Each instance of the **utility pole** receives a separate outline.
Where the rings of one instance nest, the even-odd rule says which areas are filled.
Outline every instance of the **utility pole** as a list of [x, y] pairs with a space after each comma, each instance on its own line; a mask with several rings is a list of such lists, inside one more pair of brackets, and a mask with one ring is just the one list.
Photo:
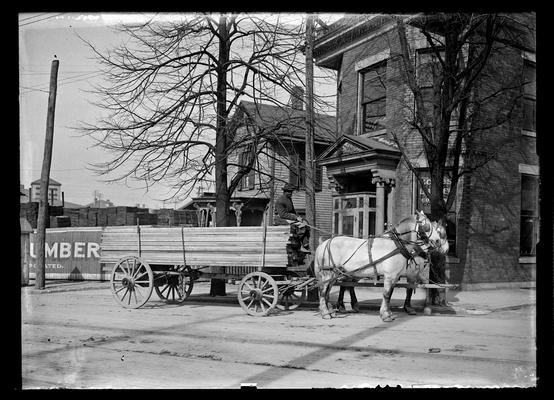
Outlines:
[[37, 249], [37, 259], [35, 277], [35, 288], [40, 289], [44, 289], [45, 285], [45, 250], [46, 222], [48, 218], [48, 194], [49, 178], [52, 154], [56, 97], [57, 87], [57, 78], [59, 66], [59, 60], [53, 60], [51, 67], [50, 85], [48, 103], [46, 130], [44, 152], [43, 162], [41, 174], [41, 184], [39, 204], [39, 209], [37, 225], [37, 232], [35, 246]]
[[[309, 224], [315, 225], [315, 219], [316, 215], [315, 210], [315, 172], [314, 149], [314, 112], [313, 89], [313, 53], [314, 31], [314, 19], [313, 15], [308, 14], [306, 18], [306, 45], [305, 49], [306, 69], [306, 133], [305, 156], [305, 175], [306, 209], [306, 218]], [[312, 231], [310, 237], [310, 247], [312, 252], [315, 252], [315, 237], [317, 232]]]

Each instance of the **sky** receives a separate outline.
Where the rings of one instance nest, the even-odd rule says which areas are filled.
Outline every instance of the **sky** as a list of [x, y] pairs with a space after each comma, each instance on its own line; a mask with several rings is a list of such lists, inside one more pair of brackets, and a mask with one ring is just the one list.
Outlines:
[[[103, 200], [109, 200], [117, 206], [134, 206], [138, 204], [150, 208], [177, 208], [184, 202], [164, 201], [170, 190], [162, 185], [149, 185], [147, 191], [144, 184], [130, 182], [107, 183], [106, 179], [114, 176], [100, 176], [92, 170], [91, 164], [107, 160], [109, 155], [103, 149], [93, 146], [93, 141], [75, 129], [83, 122], [96, 122], [101, 115], [100, 110], [90, 103], [92, 85], [101, 79], [97, 63], [90, 49], [78, 36], [82, 37], [100, 49], [107, 50], [124, 41], [125, 37], [113, 30], [114, 25], [123, 22], [136, 22], [151, 17], [144, 14], [130, 14], [114, 13], [110, 14], [56, 13], [21, 13], [19, 17], [19, 68], [20, 144], [20, 183], [27, 189], [33, 181], [40, 179], [43, 160], [51, 66], [54, 59], [59, 60], [54, 128], [53, 148], [50, 177], [60, 183], [66, 201], [83, 205], [93, 202], [95, 192], [99, 192]], [[176, 15], [158, 15], [159, 18], [175, 19]]]

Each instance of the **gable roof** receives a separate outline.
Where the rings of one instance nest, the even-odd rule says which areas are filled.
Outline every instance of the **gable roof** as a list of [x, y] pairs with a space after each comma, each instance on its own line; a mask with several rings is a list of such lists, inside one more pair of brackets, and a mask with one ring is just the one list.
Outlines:
[[396, 154], [400, 154], [400, 152], [396, 145], [391, 141], [381, 137], [376, 137], [370, 138], [362, 136], [350, 135], [344, 134], [330, 146], [318, 157], [318, 161], [332, 157], [340, 149], [345, 150], [353, 154], [365, 151], [375, 151]]
[[[55, 180], [51, 178], [49, 178], [49, 185], [52, 185], [61, 186], [61, 183], [60, 183]], [[31, 181], [31, 185], [39, 184], [41, 183], [41, 179], [40, 178], [36, 180], [32, 182]]]
[[[293, 140], [304, 141], [306, 133], [305, 128], [305, 119], [306, 111], [295, 109], [291, 107], [279, 107], [274, 105], [245, 101], [241, 101], [239, 108], [248, 115], [255, 126], [268, 129], [276, 128], [275, 133], [281, 137], [288, 137]], [[314, 131], [314, 142], [326, 144], [333, 143], [336, 139], [336, 118], [331, 115], [316, 113], [314, 115], [315, 124]]]

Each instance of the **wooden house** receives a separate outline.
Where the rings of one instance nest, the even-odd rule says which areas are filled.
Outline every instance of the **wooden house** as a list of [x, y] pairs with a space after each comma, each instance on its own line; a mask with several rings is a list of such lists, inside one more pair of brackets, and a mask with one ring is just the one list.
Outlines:
[[[262, 225], [263, 217], [267, 215], [270, 225], [273, 221], [273, 200], [282, 194], [282, 187], [288, 182], [299, 188], [293, 194], [293, 202], [298, 213], [304, 216], [306, 207], [305, 176], [305, 131], [305, 114], [300, 95], [292, 96], [290, 106], [283, 107], [246, 101], [241, 102], [232, 122], [238, 125], [235, 138], [236, 145], [228, 156], [228, 178], [230, 182], [240, 167], [246, 163], [251, 155], [253, 144], [257, 149], [257, 156], [252, 170], [242, 178], [231, 199], [231, 223], [244, 226]], [[316, 209], [315, 226], [320, 229], [319, 233], [331, 232], [331, 218], [332, 194], [324, 168], [318, 167], [316, 171], [315, 194]], [[314, 133], [314, 159], [312, 163], [316, 166], [315, 159], [330, 145], [336, 140], [336, 125], [334, 116], [316, 113]], [[184, 209], [192, 209], [195, 205], [197, 209], [208, 210], [215, 205], [215, 195], [209, 191], [194, 198]]]

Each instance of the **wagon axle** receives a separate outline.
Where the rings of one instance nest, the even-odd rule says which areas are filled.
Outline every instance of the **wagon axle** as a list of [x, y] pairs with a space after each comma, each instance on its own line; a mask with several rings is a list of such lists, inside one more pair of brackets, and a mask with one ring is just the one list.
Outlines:
[[132, 290], [135, 284], [133, 279], [132, 278], [124, 277], [121, 281], [122, 286], [130, 290]]
[[253, 289], [249, 292], [249, 296], [252, 300], [257, 301], [261, 300], [262, 296], [263, 295], [261, 290], [259, 289]]

